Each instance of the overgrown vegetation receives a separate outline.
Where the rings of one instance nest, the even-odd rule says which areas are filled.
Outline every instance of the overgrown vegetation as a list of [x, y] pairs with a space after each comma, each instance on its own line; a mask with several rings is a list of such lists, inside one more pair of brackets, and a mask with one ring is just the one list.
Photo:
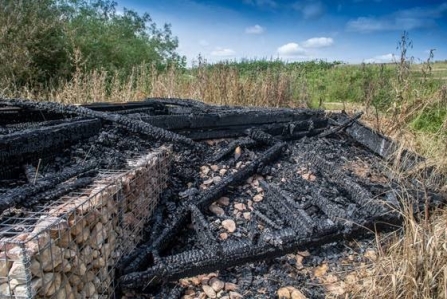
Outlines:
[[[394, 63], [350, 65], [339, 62], [316, 61], [288, 63], [278, 60], [258, 60], [228, 61], [210, 65], [200, 56], [191, 68], [185, 69], [185, 59], [176, 53], [178, 42], [171, 32], [169, 24], [159, 29], [148, 14], [141, 15], [131, 10], [117, 11], [116, 3], [106, 0], [0, 0], [0, 94], [9, 97], [22, 97], [71, 103], [141, 100], [146, 97], [176, 97], [200, 99], [211, 103], [241, 105], [305, 107], [322, 107], [328, 109], [366, 109], [366, 121], [378, 130], [394, 137], [406, 146], [428, 157], [427, 167], [433, 165], [441, 172], [446, 172], [447, 128], [447, 62], [433, 62], [435, 52], [431, 51], [427, 59], [416, 65], [410, 55], [412, 42], [407, 33], [403, 33], [398, 43], [399, 54]], [[388, 298], [430, 298], [446, 294], [447, 269], [446, 264], [445, 211], [432, 215], [422, 213], [427, 221], [414, 218], [411, 210], [403, 211], [405, 223], [403, 232], [398, 232], [392, 242], [380, 241], [379, 257], [371, 276], [373, 288], [359, 296], [384, 296]]]
[[87, 73], [97, 71], [118, 75], [123, 78], [130, 75], [132, 68], [147, 63], [152, 64], [161, 69], [171, 64], [181, 67], [185, 65], [185, 58], [177, 55], [178, 39], [171, 34], [170, 24], [165, 24], [161, 29], [153, 22], [149, 14], [140, 14], [132, 10], [117, 11], [117, 3], [107, 0], [0, 0], [0, 80], [2, 87], [12, 89], [25, 87], [30, 90], [42, 92], [59, 87], [61, 83], [72, 80], [75, 72]]

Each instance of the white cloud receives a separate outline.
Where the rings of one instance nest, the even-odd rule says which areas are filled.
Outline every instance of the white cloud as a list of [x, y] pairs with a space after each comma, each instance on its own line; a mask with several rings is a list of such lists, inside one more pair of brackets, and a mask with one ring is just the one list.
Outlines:
[[263, 27], [257, 24], [251, 27], [247, 27], [245, 30], [245, 33], [250, 34], [261, 34], [266, 30]]
[[311, 38], [303, 42], [302, 45], [305, 48], [318, 48], [327, 47], [331, 46], [334, 42], [335, 41], [331, 38], [325, 37], [313, 37], [315, 38]]
[[388, 63], [394, 61], [394, 55], [390, 53], [382, 55], [381, 55], [373, 57], [374, 58], [365, 59], [364, 62], [367, 63]]
[[222, 48], [218, 47], [210, 53], [213, 56], [224, 57], [233, 56], [237, 53], [232, 49], [228, 48]]
[[305, 49], [302, 48], [299, 44], [295, 43], [291, 42], [293, 43], [288, 43], [284, 45], [279, 47], [277, 50], [278, 54], [282, 56], [304, 56], [307, 54]]
[[436, 20], [447, 16], [447, 1], [437, 6], [418, 7], [397, 11], [388, 15], [377, 17], [359, 17], [353, 20], [348, 21], [346, 27], [348, 31], [362, 32], [364, 33], [378, 31], [403, 30], [410, 30], [420, 28], [426, 28], [436, 26]]
[[358, 18], [347, 23], [347, 31], [361, 32], [365, 33], [377, 31], [405, 30], [410, 30], [418, 28], [425, 28], [430, 27], [435, 25], [434, 20], [430, 19], [403, 18], [385, 18], [363, 17]]
[[395, 14], [399, 17], [404, 18], [441, 18], [447, 15], [447, 2], [445, 2], [437, 6], [423, 7], [416, 7], [404, 10], [399, 11]]
[[203, 39], [199, 41], [199, 45], [203, 47], [205, 47], [209, 46], [209, 42]]
[[293, 8], [298, 11], [300, 11], [305, 19], [316, 19], [322, 16], [325, 12], [325, 8], [324, 4], [320, 1], [311, 1], [308, 0], [304, 1], [300, 1], [293, 4]]

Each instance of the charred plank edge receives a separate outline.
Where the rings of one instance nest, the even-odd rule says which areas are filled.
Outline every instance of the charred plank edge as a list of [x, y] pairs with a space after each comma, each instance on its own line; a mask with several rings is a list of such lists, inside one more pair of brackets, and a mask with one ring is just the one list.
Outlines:
[[136, 272], [124, 275], [119, 280], [120, 286], [124, 289], [138, 289], [146, 287], [148, 280], [155, 284], [165, 280], [172, 281], [183, 277], [187, 277], [219, 270], [238, 265], [274, 258], [299, 250], [303, 250], [345, 238], [349, 235], [359, 234], [360, 235], [365, 232], [364, 227], [374, 227], [377, 223], [370, 221], [371, 222], [361, 224], [364, 226], [353, 226], [348, 232], [339, 228], [321, 229], [311, 236], [307, 237], [295, 231], [288, 228], [274, 232], [276, 238], [283, 242], [281, 246], [265, 242], [254, 244], [244, 239], [236, 241], [229, 240], [222, 244], [224, 251], [218, 255], [201, 250], [190, 250], [162, 258], [164, 266], [156, 265], [144, 271]]
[[[242, 126], [225, 129], [217, 130], [211, 129], [205, 130], [178, 131], [178, 133], [194, 140], [220, 139], [223, 138], [237, 138], [246, 135], [245, 130], [254, 127], [246, 124], [246, 126]], [[309, 137], [317, 135], [325, 130], [324, 128], [318, 129], [314, 129], [310, 131], [300, 131], [296, 130], [291, 134], [284, 134], [284, 129], [288, 124], [263, 124], [255, 126], [264, 131], [270, 134], [283, 141], [300, 139], [306, 136]], [[279, 130], [282, 133], [278, 133]]]
[[[354, 121], [350, 126], [345, 129], [345, 132], [356, 141], [364, 146], [387, 161], [391, 161], [400, 156], [399, 164], [399, 168], [405, 171], [407, 171], [413, 168], [417, 165], [425, 160], [425, 158], [404, 148], [400, 154], [401, 145], [380, 133], [375, 131], [358, 121]], [[338, 113], [330, 116], [339, 122], [344, 122], [349, 118], [344, 114]]]
[[317, 136], [321, 138], [326, 137], [335, 133], [339, 132], [352, 124], [363, 115], [363, 112], [359, 112], [357, 113], [348, 119], [343, 121], [342, 123], [337, 126], [322, 133]]
[[258, 143], [250, 138], [244, 137], [245, 138], [240, 138], [232, 141], [224, 148], [219, 151], [215, 156], [210, 159], [210, 161], [215, 162], [219, 161], [221, 160], [235, 151], [237, 147], [242, 147], [249, 148], [254, 146]]
[[129, 118], [125, 116], [121, 115], [97, 111], [92, 110], [84, 107], [71, 105], [65, 105], [53, 102], [35, 102], [23, 99], [0, 99], [0, 102], [5, 105], [18, 106], [18, 107], [35, 109], [52, 112], [67, 114], [72, 114], [87, 117], [97, 118], [119, 124], [130, 131], [146, 135], [153, 138], [171, 142], [178, 142], [190, 146], [196, 144], [190, 139], [185, 137], [161, 128], [155, 127], [142, 121]]
[[5, 135], [20, 131], [31, 129], [34, 129], [44, 127], [52, 126], [69, 122], [73, 122], [77, 120], [81, 120], [86, 118], [78, 117], [74, 117], [76, 118], [68, 118], [52, 120], [44, 121], [31, 121], [23, 122], [8, 124], [4, 125], [2, 129], [3, 131], [3, 135]]
[[307, 233], [311, 233], [315, 227], [314, 223], [310, 217], [293, 199], [286, 195], [283, 191], [276, 187], [267, 183], [265, 180], [259, 180], [260, 184], [266, 193], [267, 198], [268, 202], [275, 210], [280, 211], [284, 215], [293, 215], [296, 217], [288, 217], [284, 220], [290, 224], [290, 226], [296, 230], [304, 229]]
[[320, 119], [324, 119], [325, 115], [321, 111], [303, 110], [297, 109], [293, 110], [289, 109], [251, 110], [250, 111], [232, 109], [227, 111], [190, 114], [168, 115], [163, 115], [142, 117], [142, 120], [152, 125], [171, 130], [204, 129], [219, 129], [237, 126], [253, 126], [263, 124], [273, 124], [306, 121], [312, 118]]
[[29, 198], [39, 193], [44, 192], [53, 188], [59, 184], [69, 179], [89, 171], [95, 168], [97, 164], [89, 163], [83, 166], [77, 165], [65, 169], [61, 172], [55, 174], [51, 176], [39, 181], [35, 185], [29, 184], [15, 188], [11, 190], [0, 198], [0, 214], [4, 212], [7, 209], [12, 207], [25, 201]]
[[58, 185], [53, 189], [42, 192], [34, 196], [29, 200], [22, 202], [22, 205], [29, 208], [37, 204], [41, 204], [60, 198], [60, 197], [69, 193], [80, 189], [89, 185], [93, 182], [93, 177], [83, 177], [67, 183], [62, 183]]
[[250, 138], [261, 143], [269, 145], [272, 145], [278, 142], [279, 142], [279, 140], [273, 136], [259, 129], [250, 129], [252, 128], [248, 129], [245, 132]]
[[206, 220], [204, 216], [197, 206], [192, 203], [189, 207], [191, 214], [191, 221], [198, 237], [199, 242], [202, 248], [205, 250], [213, 252], [217, 252], [221, 251], [220, 246], [213, 235], [209, 227], [209, 223]]
[[283, 228], [283, 227], [277, 224], [271, 219], [267, 216], [258, 210], [254, 209], [251, 213], [267, 225], [275, 229], [279, 230]]
[[79, 140], [90, 137], [97, 134], [101, 127], [100, 121], [95, 119], [86, 119], [82, 120], [77, 120], [45, 127], [35, 128], [0, 136], [0, 162], [4, 164], [15, 163], [19, 157], [19, 162], [23, 162], [23, 155], [27, 155], [35, 153], [39, 153], [51, 148], [56, 149], [66, 144], [71, 144]]

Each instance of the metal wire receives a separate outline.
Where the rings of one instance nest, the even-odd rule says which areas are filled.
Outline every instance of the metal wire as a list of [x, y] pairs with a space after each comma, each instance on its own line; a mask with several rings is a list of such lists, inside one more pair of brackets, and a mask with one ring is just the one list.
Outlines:
[[116, 288], [114, 276], [114, 266], [122, 256], [131, 252], [142, 239], [144, 227], [156, 206], [160, 195], [167, 183], [171, 157], [169, 148], [163, 148], [127, 162], [130, 170], [123, 171], [101, 170], [93, 184], [82, 190], [78, 190], [49, 203], [38, 206], [35, 210], [26, 212], [24, 216], [10, 216], [0, 223], [0, 298], [32, 298], [36, 297], [55, 298], [70, 298], [98, 296], [104, 298], [114, 298], [114, 292]]

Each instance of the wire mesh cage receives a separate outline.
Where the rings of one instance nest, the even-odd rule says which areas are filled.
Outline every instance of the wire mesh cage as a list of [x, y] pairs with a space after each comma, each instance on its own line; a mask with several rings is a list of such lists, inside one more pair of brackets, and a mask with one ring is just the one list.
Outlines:
[[129, 162], [130, 170], [124, 171], [101, 171], [94, 183], [88, 187], [70, 194], [21, 216], [9, 217], [0, 224], [0, 298], [113, 298], [116, 285], [114, 278], [114, 266], [121, 257], [129, 253], [143, 238], [144, 226], [157, 204], [160, 195], [166, 186], [171, 159], [169, 149], [163, 148]]

